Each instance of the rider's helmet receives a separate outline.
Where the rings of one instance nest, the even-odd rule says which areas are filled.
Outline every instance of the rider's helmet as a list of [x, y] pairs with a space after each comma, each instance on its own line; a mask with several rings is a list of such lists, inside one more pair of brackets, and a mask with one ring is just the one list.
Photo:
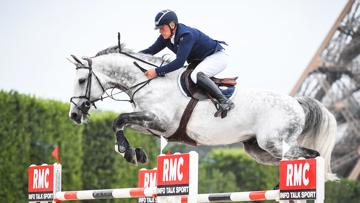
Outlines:
[[155, 29], [159, 29], [159, 28], [164, 25], [168, 25], [172, 22], [175, 22], [176, 25], [178, 23], [178, 19], [176, 14], [175, 12], [168, 9], [166, 10], [161, 11], [156, 15], [155, 20]]

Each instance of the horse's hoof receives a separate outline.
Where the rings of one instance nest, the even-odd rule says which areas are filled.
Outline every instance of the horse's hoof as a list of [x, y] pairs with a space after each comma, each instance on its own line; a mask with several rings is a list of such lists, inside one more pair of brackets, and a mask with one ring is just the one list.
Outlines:
[[148, 161], [148, 157], [145, 151], [141, 148], [135, 148], [136, 158], [139, 163], [147, 163]]
[[318, 151], [310, 149], [305, 148], [301, 148], [303, 149], [305, 153], [304, 154], [306, 155], [302, 156], [306, 159], [312, 159], [320, 156], [320, 153]]
[[137, 164], [137, 160], [135, 150], [133, 148], [129, 148], [125, 151], [124, 156], [125, 160], [130, 163]]
[[320, 153], [318, 151], [314, 150], [314, 153], [313, 151], [311, 156], [314, 158], [321, 156], [320, 155]]
[[301, 147], [293, 146], [295, 147], [292, 147], [286, 152], [284, 157], [288, 159], [297, 159], [301, 157], [305, 158], [306, 159], [310, 159], [315, 158], [321, 155], [320, 154], [318, 151], [312, 149]]

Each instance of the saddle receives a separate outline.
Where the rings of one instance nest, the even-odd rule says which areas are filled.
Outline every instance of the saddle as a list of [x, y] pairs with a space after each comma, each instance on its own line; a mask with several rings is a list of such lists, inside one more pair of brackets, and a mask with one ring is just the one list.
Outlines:
[[[179, 126], [174, 134], [167, 138], [170, 141], [178, 141], [183, 142], [190, 145], [196, 146], [198, 144], [194, 140], [189, 137], [186, 132], [188, 122], [190, 118], [195, 107], [199, 101], [210, 99], [212, 100], [216, 108], [217, 108], [216, 104], [214, 100], [206, 91], [199, 87], [191, 80], [190, 76], [192, 72], [198, 63], [194, 64], [190, 64], [188, 68], [179, 76], [179, 87], [185, 96], [191, 97], [190, 101], [185, 109], [181, 118]], [[237, 83], [236, 81], [237, 77], [229, 78], [218, 78], [212, 77], [211, 79], [218, 85], [220, 89], [226, 97], [230, 98], [235, 91], [235, 86]]]
[[[179, 81], [179, 85], [182, 90], [182, 92], [187, 96], [196, 99], [200, 101], [204, 100], [211, 99], [207, 92], [201, 88], [196, 85], [191, 79], [190, 76], [192, 72], [195, 69], [187, 68], [180, 76]], [[230, 98], [234, 92], [235, 88], [235, 86], [237, 83], [236, 81], [238, 77], [228, 78], [221, 78], [211, 77], [210, 79], [217, 85], [218, 85], [220, 89], [226, 97]]]

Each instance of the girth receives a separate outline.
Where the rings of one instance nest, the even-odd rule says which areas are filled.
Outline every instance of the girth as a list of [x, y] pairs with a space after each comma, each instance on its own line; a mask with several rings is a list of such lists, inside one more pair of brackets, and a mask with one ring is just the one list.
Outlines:
[[172, 135], [167, 139], [170, 141], [184, 142], [184, 143], [194, 146], [198, 145], [197, 144], [197, 142], [190, 138], [186, 133], [187, 127], [188, 122], [191, 116], [193, 111], [199, 100], [192, 98], [191, 99], [185, 109], [181, 118], [179, 126], [173, 135]]

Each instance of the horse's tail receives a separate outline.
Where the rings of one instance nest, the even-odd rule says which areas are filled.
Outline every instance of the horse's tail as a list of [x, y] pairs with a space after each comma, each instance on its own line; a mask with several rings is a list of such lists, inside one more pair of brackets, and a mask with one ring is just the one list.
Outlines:
[[331, 168], [331, 154], [333, 150], [335, 143], [336, 139], [337, 123], [332, 113], [327, 110], [325, 106], [316, 100], [308, 97], [300, 97], [296, 99], [302, 107], [305, 113], [305, 123], [301, 138], [300, 144], [305, 147], [313, 149], [319, 152], [325, 161], [325, 180], [336, 180], [337, 178], [336, 174], [332, 173]]

